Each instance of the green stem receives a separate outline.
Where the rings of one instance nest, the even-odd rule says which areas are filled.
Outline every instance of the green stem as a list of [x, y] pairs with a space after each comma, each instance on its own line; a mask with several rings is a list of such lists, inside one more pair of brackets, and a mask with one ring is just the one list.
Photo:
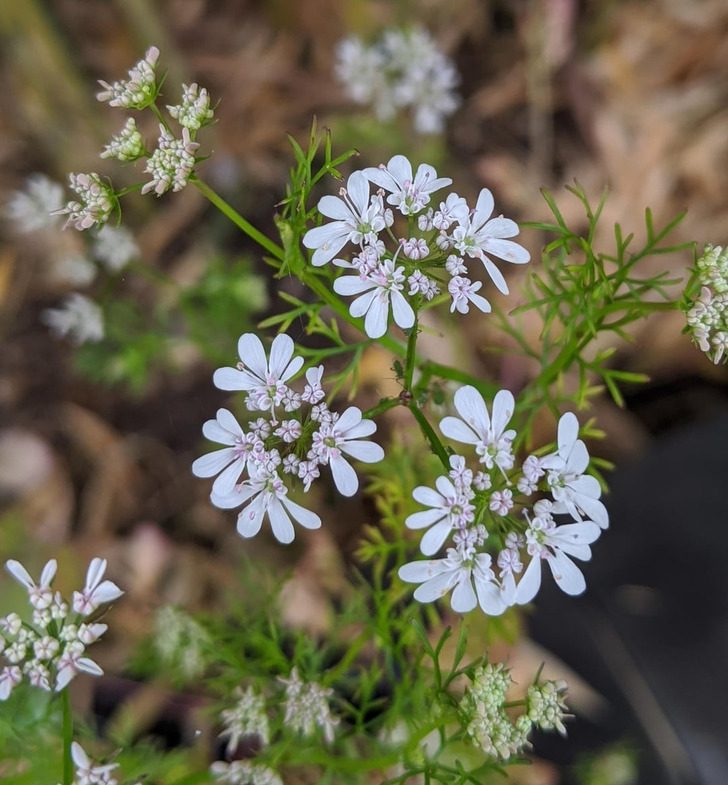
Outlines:
[[72, 714], [69, 689], [67, 687], [62, 690], [62, 701], [63, 723], [62, 731], [63, 739], [63, 785], [72, 785], [74, 777], [72, 754], [71, 748], [73, 740], [73, 718]]
[[416, 346], [418, 334], [418, 317], [415, 312], [415, 320], [408, 337], [406, 353], [404, 377], [404, 389], [411, 394], [413, 380], [414, 370], [417, 357], [416, 352]]
[[450, 471], [449, 458], [446, 449], [423, 413], [414, 400], [409, 403], [409, 408], [416, 420], [423, 434], [430, 445], [434, 453], [438, 456], [446, 471]]
[[367, 419], [371, 419], [388, 410], [401, 404], [400, 398], [386, 398], [381, 400], [378, 404], [374, 406], [362, 413], [362, 418]]
[[284, 249], [271, 240], [243, 217], [227, 202], [203, 181], [194, 176], [190, 179], [202, 194], [234, 224], [259, 245], [281, 262], [285, 259]]

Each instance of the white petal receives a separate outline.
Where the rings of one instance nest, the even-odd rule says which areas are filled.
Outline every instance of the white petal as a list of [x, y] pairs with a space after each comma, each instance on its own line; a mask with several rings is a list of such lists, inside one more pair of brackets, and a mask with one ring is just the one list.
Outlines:
[[245, 333], [239, 338], [238, 345], [238, 354], [243, 364], [262, 380], [267, 376], [268, 365], [264, 348], [262, 343], [258, 336], [253, 333]]
[[541, 558], [538, 554], [532, 557], [531, 561], [525, 570], [518, 584], [515, 596], [515, 602], [518, 604], [525, 604], [531, 601], [536, 595], [540, 587], [541, 579]]
[[244, 483], [229, 494], [223, 495], [218, 495], [212, 492], [210, 497], [213, 505], [221, 509], [233, 509], [240, 506], [254, 495], [260, 492], [260, 488]]
[[440, 504], [444, 503], [447, 498], [453, 498], [456, 494], [456, 489], [448, 477], [444, 476], [439, 476], [436, 480], [436, 487], [442, 497]]
[[497, 586], [491, 581], [479, 580], [476, 573], [475, 582], [475, 586], [479, 604], [484, 613], [493, 616], [501, 615], [506, 610], [506, 604], [503, 596]]
[[494, 208], [494, 200], [491, 192], [488, 188], [483, 188], [480, 193], [476, 203], [475, 212], [472, 219], [473, 228], [478, 229], [484, 225], [492, 213]]
[[283, 544], [288, 544], [294, 540], [295, 534], [294, 528], [288, 514], [284, 508], [280, 500], [276, 496], [272, 496], [269, 503], [267, 511], [274, 537]]
[[237, 530], [239, 534], [245, 538], [249, 538], [255, 536], [261, 529], [264, 514], [266, 510], [266, 493], [260, 493], [256, 498], [239, 513], [237, 520]]
[[361, 216], [367, 208], [369, 204], [370, 189], [368, 180], [362, 171], [355, 171], [349, 177], [347, 181], [347, 190], [348, 194], [358, 211], [358, 216]]
[[445, 499], [436, 491], [426, 486], [417, 486], [412, 493], [413, 498], [422, 505], [439, 508], [445, 503]]
[[439, 427], [442, 433], [447, 437], [456, 441], [468, 444], [478, 444], [481, 440], [470, 427], [458, 418], [449, 416], [444, 418], [440, 422]]
[[431, 602], [438, 599], [447, 593], [452, 587], [457, 579], [459, 571], [450, 569], [428, 580], [416, 589], [413, 596], [418, 602]]
[[605, 505], [600, 501], [584, 495], [576, 495], [575, 500], [580, 509], [595, 523], [604, 530], [609, 527], [609, 517]]
[[343, 496], [352, 496], [357, 492], [359, 485], [358, 479], [355, 471], [343, 457], [339, 457], [330, 459], [329, 464], [331, 468], [333, 479], [337, 489]]
[[280, 500], [290, 514], [299, 524], [308, 529], [317, 529], [321, 527], [321, 518], [315, 513], [290, 500], [286, 495]]
[[[411, 162], [403, 155], [399, 154], [390, 158], [386, 168], [396, 182], [401, 185], [408, 181], [412, 182], [413, 178], [413, 172]], [[418, 174], [422, 166], [418, 170]]]
[[585, 471], [589, 463], [589, 453], [583, 441], [577, 440], [574, 444], [566, 460], [566, 469], [569, 473], [576, 474], [580, 474]]
[[69, 665], [64, 665], [57, 671], [56, 680], [55, 691], [59, 692], [67, 686], [71, 682], [75, 675], [75, 670]]
[[579, 422], [575, 415], [571, 412], [565, 412], [559, 420], [557, 441], [560, 454], [565, 458], [570, 452], [572, 447], [579, 437]]
[[487, 408], [482, 396], [474, 387], [468, 385], [458, 389], [455, 394], [454, 399], [455, 406], [462, 419], [482, 438], [488, 433], [490, 426], [490, 419]]
[[[337, 220], [311, 229], [304, 236], [303, 243], [306, 248], [324, 250], [327, 252], [336, 244], [340, 243], [338, 250], [331, 254], [331, 259], [346, 244], [350, 229], [346, 221], [342, 220]], [[347, 210], [347, 220], [351, 220], [351, 215]]]
[[221, 426], [217, 420], [207, 420], [203, 425], [202, 430], [204, 437], [210, 441], [229, 446], [233, 445], [235, 442], [235, 437], [231, 433]]
[[434, 508], [410, 514], [405, 520], [405, 527], [415, 530], [430, 526], [446, 517], [447, 513], [442, 508]]
[[344, 411], [334, 425], [334, 433], [344, 438], [348, 438], [349, 431], [359, 425], [362, 420], [362, 414], [360, 409], [355, 406], [350, 406]]
[[95, 557], [90, 561], [87, 571], [85, 586], [87, 590], [91, 590], [97, 586], [101, 581], [106, 570], [107, 562], [106, 560], [99, 557]]
[[434, 576], [448, 570], [445, 559], [440, 559], [436, 560], [421, 560], [408, 563], [399, 568], [398, 575], [401, 580], [410, 583], [422, 583], [428, 580]]
[[345, 439], [360, 439], [358, 438], [369, 436], [375, 433], [377, 429], [376, 423], [372, 420], [366, 419], [362, 419], [359, 423], [351, 427], [347, 428], [345, 435]]
[[380, 338], [386, 333], [389, 313], [389, 300], [387, 296], [382, 296], [377, 291], [377, 296], [373, 298], [365, 317], [365, 332], [371, 338]]
[[341, 451], [355, 459], [367, 463], [375, 463], [383, 460], [385, 454], [383, 448], [379, 445], [373, 442], [367, 441], [345, 441], [340, 446]]
[[398, 190], [398, 186], [389, 173], [385, 170], [378, 167], [368, 167], [363, 170], [364, 175], [374, 184], [388, 191]]
[[477, 602], [476, 595], [470, 577], [464, 570], [463, 573], [454, 590], [451, 597], [451, 606], [453, 610], [459, 613], [465, 613], [470, 611], [476, 606]]
[[433, 555], [440, 550], [452, 529], [452, 525], [449, 518], [431, 527], [423, 536], [420, 543], [420, 549], [423, 554], [427, 556]]
[[202, 456], [194, 461], [192, 465], [192, 472], [196, 477], [203, 478], [208, 478], [216, 475], [224, 469], [235, 457], [235, 450], [229, 446], [220, 450], [215, 451]]
[[488, 253], [496, 256], [505, 261], [516, 264], [524, 264], [530, 262], [530, 253], [522, 246], [510, 240], [494, 238], [488, 238], [484, 246], [484, 250]]
[[99, 605], [111, 602], [121, 597], [124, 593], [116, 584], [109, 580], [105, 580], [97, 587], [93, 593], [93, 599]]
[[88, 769], [91, 764], [90, 760], [80, 744], [74, 741], [71, 746], [72, 759], [76, 767]]
[[231, 367], [225, 367], [216, 370], [213, 375], [213, 384], [219, 389], [229, 391], [246, 390], [251, 389], [250, 379], [250, 375]]
[[492, 424], [494, 434], [498, 435], [503, 433], [515, 410], [515, 402], [514, 397], [510, 391], [503, 389], [498, 392], [494, 399], [492, 409], [493, 411]]
[[[286, 334], [280, 334], [275, 337], [272, 343], [270, 351], [270, 358], [268, 364], [268, 369], [275, 378], [280, 379], [294, 352], [294, 344], [292, 339]], [[300, 357], [302, 365], [303, 360]]]
[[488, 300], [480, 295], [471, 291], [467, 296], [470, 301], [483, 313], [490, 313], [492, 309], [490, 304]]
[[506, 238], [513, 237], [519, 234], [519, 229], [517, 224], [513, 220], [499, 216], [488, 221], [484, 226], [482, 231], [491, 237], [496, 238]]
[[57, 562], [54, 558], [47, 562], [42, 571], [40, 579], [39, 586], [45, 588], [49, 587], [57, 571]]
[[[321, 198], [318, 203], [317, 208], [319, 212], [326, 217], [340, 221], [352, 221], [352, 214], [350, 208], [341, 198], [330, 195], [326, 195]], [[306, 245], [306, 241], [304, 236], [304, 245]], [[308, 245], [305, 247], [317, 247]]]
[[508, 294], [509, 290], [504, 276], [494, 263], [483, 253], [480, 258], [488, 274], [498, 290], [504, 294]]
[[245, 464], [241, 459], [236, 459], [224, 470], [223, 470], [215, 480], [212, 487], [212, 492], [217, 496], [225, 496], [233, 492], [245, 468]]
[[346, 296], [353, 296], [375, 288], [375, 284], [367, 278], [363, 278], [358, 275], [345, 275], [338, 278], [334, 281], [333, 288], [336, 293]]
[[589, 521], [585, 521], [580, 523], [576, 523], [557, 526], [555, 530], [549, 535], [549, 540], [558, 543], [560, 548], [565, 544], [591, 544], [599, 538], [601, 531], [597, 525]]
[[584, 475], [569, 481], [568, 485], [570, 489], [579, 495], [583, 495], [595, 499], [599, 499], [601, 495], [601, 487], [597, 479], [590, 475]]
[[378, 295], [378, 289], [375, 287], [352, 302], [349, 309], [350, 314], [355, 317], [360, 317], [366, 314], [370, 308], [373, 301]]
[[101, 667], [91, 659], [86, 657], [82, 657], [75, 661], [75, 666], [77, 670], [94, 676], [102, 676], [104, 673]]
[[572, 595], [577, 595], [582, 593], [586, 588], [586, 583], [583, 575], [580, 569], [560, 550], [556, 550], [553, 555], [548, 555], [547, 560], [554, 578], [559, 588], [567, 594]]
[[28, 589], [32, 589], [35, 585], [35, 583], [26, 569], [20, 562], [11, 559], [6, 561], [6, 568], [19, 583], [23, 584]]
[[408, 329], [414, 325], [415, 317], [414, 311], [404, 297], [399, 291], [393, 290], [391, 293], [391, 300], [393, 317], [396, 324], [403, 329]]

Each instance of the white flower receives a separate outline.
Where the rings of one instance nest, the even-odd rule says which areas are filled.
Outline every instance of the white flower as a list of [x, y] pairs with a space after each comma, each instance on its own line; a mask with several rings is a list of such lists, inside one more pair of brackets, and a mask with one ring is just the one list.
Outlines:
[[411, 529], [431, 528], [422, 537], [420, 548], [424, 555], [433, 555], [441, 548], [453, 527], [462, 528], [473, 522], [475, 515], [475, 509], [466, 495], [458, 491], [447, 477], [441, 476], [436, 479], [436, 490], [423, 486], [416, 487], [412, 495], [416, 501], [430, 509], [414, 513], [407, 517], [404, 524]]
[[591, 558], [590, 544], [597, 540], [601, 532], [600, 527], [590, 521], [585, 521], [557, 526], [549, 512], [545, 511], [546, 506], [541, 501], [537, 506], [541, 505], [541, 513], [532, 520], [526, 532], [527, 551], [532, 557], [519, 582], [515, 594], [515, 603], [522, 604], [530, 602], [535, 596], [539, 589], [541, 581], [541, 560], [547, 560], [555, 581], [561, 590], [570, 595], [578, 595], [585, 590], [586, 584], [582, 573], [569, 556], [585, 561]]
[[152, 179], [142, 187], [141, 193], [145, 194], [153, 191], [158, 197], [171, 189], [175, 192], [182, 190], [186, 185], [194, 169], [195, 163], [195, 152], [199, 144], [191, 140], [189, 129], [184, 126], [182, 130], [182, 139], [175, 138], [164, 126], [160, 124], [160, 135], [157, 148], [148, 159], [144, 171], [152, 175]]
[[124, 268], [129, 262], [139, 256], [139, 249], [131, 232], [123, 227], [115, 227], [107, 224], [103, 226], [96, 236], [93, 246], [93, 255], [103, 263], [106, 268], [112, 272], [117, 272]]
[[407, 258], [417, 261], [426, 258], [430, 252], [426, 242], [423, 238], [410, 238], [402, 242], [402, 251]]
[[384, 53], [375, 47], [367, 47], [359, 38], [353, 37], [340, 41], [336, 48], [336, 61], [335, 70], [337, 78], [342, 82], [351, 98], [359, 104], [371, 103], [379, 119], [387, 119], [393, 116], [395, 109], [386, 72], [386, 63]]
[[427, 164], [420, 164], [414, 177], [412, 165], [404, 155], [396, 155], [391, 158], [386, 166], [374, 167], [369, 167], [363, 170], [364, 175], [372, 182], [390, 193], [387, 199], [388, 203], [398, 208], [403, 215], [410, 215], [418, 213], [430, 202], [430, 194], [452, 183], [451, 178], [438, 178], [436, 171], [433, 167]]
[[156, 97], [157, 91], [155, 69], [159, 54], [157, 47], [152, 46], [147, 51], [143, 60], [139, 61], [128, 73], [129, 79], [117, 81], [112, 84], [99, 80], [104, 90], [96, 95], [99, 101], [109, 101], [110, 106], [114, 107], [142, 109], [150, 105]]
[[477, 294], [478, 290], [482, 287], [482, 281], [473, 282], [467, 278], [458, 276], [454, 276], [450, 281], [448, 285], [448, 291], [452, 298], [450, 312], [459, 311], [457, 312], [464, 314], [469, 312], [469, 302], [476, 306], [481, 312], [488, 313], [491, 311], [491, 306], [487, 299]]
[[489, 502], [489, 509], [501, 517], [507, 515], [513, 506], [512, 491], [505, 489], [501, 491], [495, 491], [491, 496]]
[[274, 410], [283, 400], [288, 387], [285, 383], [299, 371], [304, 362], [303, 357], [293, 357], [294, 344], [291, 338], [284, 334], [277, 335], [271, 346], [270, 360], [267, 359], [263, 345], [259, 338], [253, 333], [246, 333], [241, 336], [238, 342], [238, 352], [242, 366], [236, 369], [228, 367], [219, 369], [214, 373], [213, 382], [219, 389], [232, 391], [241, 390], [248, 392], [247, 406], [252, 410], [269, 411], [274, 422], [275, 418]]
[[300, 733], [304, 736], [309, 737], [313, 735], [316, 727], [320, 728], [323, 732], [325, 740], [329, 743], [333, 742], [336, 727], [339, 723], [339, 719], [333, 716], [329, 704], [329, 699], [333, 692], [332, 688], [325, 688], [316, 682], [305, 682], [300, 678], [297, 668], [293, 667], [288, 679], [277, 677], [285, 686], [285, 714], [284, 723], [294, 732]]
[[210, 770], [215, 778], [216, 782], [227, 783], [227, 785], [283, 785], [283, 781], [277, 773], [269, 767], [246, 760], [237, 760], [229, 763], [221, 761], [216, 761], [210, 766]]
[[97, 557], [92, 559], [88, 567], [84, 589], [80, 592], [73, 592], [73, 610], [85, 617], [94, 612], [99, 606], [113, 601], [122, 596], [123, 592], [116, 584], [108, 580], [102, 580], [107, 566], [107, 560]]
[[368, 463], [374, 463], [383, 460], [384, 452], [380, 445], [361, 438], [374, 434], [377, 425], [371, 420], [362, 418], [361, 410], [353, 406], [346, 409], [335, 422], [322, 422], [314, 436], [309, 458], [317, 460], [321, 465], [329, 465], [338, 491], [345, 496], [352, 496], [358, 491], [359, 483], [356, 473], [344, 455]]
[[446, 230], [456, 221], [463, 221], [467, 219], [469, 213], [469, 209], [466, 200], [455, 193], [450, 193], [447, 197], [445, 201], [440, 203], [439, 210], [435, 211], [432, 218], [432, 222], [434, 227], [439, 230]]
[[457, 613], [466, 613], [479, 605], [487, 615], [500, 615], [506, 608], [505, 604], [491, 568], [491, 556], [486, 553], [480, 553], [471, 558], [465, 558], [455, 549], [450, 548], [445, 559], [411, 562], [401, 567], [398, 572], [399, 577], [405, 582], [422, 584], [414, 591], [414, 598], [421, 602], [431, 602], [440, 598], [452, 590], [451, 606]]
[[78, 293], [73, 293], [66, 298], [61, 308], [55, 309], [45, 309], [42, 313], [41, 317], [44, 323], [48, 325], [52, 332], [61, 337], [68, 336], [74, 343], [78, 345], [88, 342], [98, 342], [104, 338], [104, 328], [103, 315], [99, 306], [90, 299]]
[[430, 301], [440, 292], [436, 282], [418, 270], [417, 270], [406, 279], [409, 286], [408, 294], [411, 296], [419, 294], [427, 301]]
[[182, 84], [183, 94], [179, 105], [167, 107], [171, 116], [183, 126], [195, 132], [212, 121], [215, 112], [210, 108], [210, 96], [205, 88], [200, 89], [196, 82], [189, 85]]
[[323, 215], [334, 220], [329, 223], [310, 229], [303, 238], [305, 248], [314, 249], [314, 253], [311, 261], [314, 266], [321, 266], [332, 260], [348, 242], [358, 245], [375, 243], [379, 233], [393, 222], [391, 210], [385, 210], [381, 196], [375, 195], [370, 198], [369, 191], [369, 183], [363, 172], [355, 171], [349, 176], [346, 187], [340, 190], [341, 198], [329, 195], [323, 196], [318, 203], [318, 211]]
[[0, 673], [0, 701], [6, 701], [14, 688], [22, 681], [22, 671], [17, 665], [5, 666]]
[[49, 560], [43, 568], [38, 585], [33, 580], [25, 568], [20, 562], [11, 559], [6, 562], [6, 567], [13, 577], [26, 588], [31, 605], [36, 609], [41, 610], [48, 608], [53, 600], [53, 592], [50, 586], [55, 576], [57, 569], [57, 563], [55, 559]]
[[493, 255], [508, 262], [519, 264], [527, 263], [530, 259], [530, 254], [525, 248], [507, 238], [516, 236], [519, 232], [517, 224], [513, 221], [502, 216], [490, 219], [494, 206], [493, 196], [488, 189], [482, 189], [478, 198], [475, 209], [472, 214], [465, 218], [460, 218], [453, 234], [454, 246], [461, 252], [473, 258], [479, 258], [498, 289], [504, 294], [508, 294], [508, 288], [504, 276], [486, 254]]
[[583, 474], [589, 463], [589, 455], [584, 442], [578, 439], [579, 422], [573, 413], [567, 412], [560, 419], [558, 427], [557, 451], [542, 458], [539, 465], [548, 471], [547, 477], [554, 501], [553, 513], [568, 513], [578, 520], [582, 520], [582, 513], [604, 529], [608, 527], [609, 521], [607, 510], [599, 498], [601, 494], [601, 488], [596, 478]]
[[57, 671], [56, 678], [55, 691], [59, 692], [65, 688], [78, 673], [82, 672], [94, 676], [99, 676], [103, 675], [103, 670], [94, 661], [87, 657], [82, 656], [83, 650], [83, 644], [77, 643], [78, 649], [75, 644], [70, 644], [61, 655], [56, 662]]
[[79, 196], [79, 201], [75, 200], [69, 201], [65, 207], [54, 210], [51, 215], [68, 215], [64, 228], [70, 225], [80, 231], [86, 230], [97, 224], [100, 226], [107, 222], [112, 212], [117, 206], [117, 199], [114, 191], [110, 186], [103, 182], [97, 173], [69, 173], [69, 187]]
[[320, 402], [325, 398], [325, 393], [321, 385], [321, 381], [324, 371], [324, 365], [308, 368], [305, 374], [307, 382], [301, 400], [314, 405]]
[[262, 745], [267, 745], [270, 739], [269, 722], [265, 709], [265, 702], [263, 696], [258, 694], [251, 686], [244, 691], [239, 687], [234, 691], [237, 701], [233, 708], [222, 711], [221, 716], [224, 728], [220, 735], [228, 738], [227, 750], [229, 754], [235, 753], [241, 740], [247, 736], [256, 736]]
[[342, 276], [334, 281], [334, 290], [339, 294], [350, 296], [359, 295], [351, 304], [349, 310], [351, 315], [357, 317], [365, 316], [365, 332], [371, 338], [378, 338], [385, 334], [388, 325], [390, 302], [394, 320], [401, 328], [407, 329], [413, 326], [415, 319], [414, 311], [401, 293], [405, 279], [403, 266], [395, 268], [394, 260], [386, 260], [373, 272], [367, 275]]
[[63, 202], [63, 187], [42, 174], [33, 174], [26, 181], [23, 189], [13, 193], [4, 210], [5, 216], [14, 226], [17, 231], [24, 233], [45, 229], [53, 226], [57, 222], [54, 216], [56, 211]]
[[288, 490], [276, 471], [267, 469], [263, 466], [257, 466], [249, 479], [235, 488], [231, 493], [224, 495], [211, 494], [212, 503], [223, 509], [230, 509], [244, 505], [237, 517], [237, 531], [243, 538], [251, 538], [260, 531], [264, 517], [268, 517], [274, 537], [284, 545], [293, 541], [295, 534], [291, 518], [307, 529], [318, 529], [321, 525], [321, 520], [318, 515], [287, 498]]
[[75, 778], [75, 785], [116, 785], [116, 779], [112, 778], [110, 774], [113, 770], [117, 768], [119, 764], [108, 764], [100, 766], [95, 766], [90, 759], [79, 743], [73, 741], [71, 747], [71, 752], [73, 761], [76, 769]]
[[134, 118], [129, 118], [126, 122], [124, 127], [118, 134], [114, 135], [109, 143], [100, 154], [101, 159], [114, 158], [120, 161], [125, 162], [135, 161], [147, 154], [142, 136], [138, 129]]
[[192, 471], [195, 476], [205, 478], [219, 475], [213, 485], [213, 493], [224, 495], [233, 491], [243, 472], [251, 461], [264, 450], [263, 442], [253, 434], [245, 434], [234, 416], [229, 410], [222, 408], [217, 411], [215, 420], [207, 420], [203, 426], [203, 434], [208, 440], [228, 446], [207, 454], [195, 460], [192, 465]]
[[515, 430], [505, 430], [513, 414], [515, 406], [513, 395], [507, 390], [502, 390], [497, 393], [493, 401], [493, 418], [490, 418], [485, 402], [479, 392], [473, 386], [465, 386], [457, 390], [454, 397], [454, 405], [461, 418], [449, 416], [440, 421], [440, 429], [444, 435], [459, 442], [474, 445], [482, 463], [490, 469], [496, 464], [503, 472], [512, 469], [514, 458], [511, 449], [511, 443], [515, 436]]

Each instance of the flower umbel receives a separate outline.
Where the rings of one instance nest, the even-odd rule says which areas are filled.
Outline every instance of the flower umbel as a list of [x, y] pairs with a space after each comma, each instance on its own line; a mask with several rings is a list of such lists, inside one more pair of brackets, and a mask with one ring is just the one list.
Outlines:
[[318, 728], [322, 731], [325, 739], [329, 743], [333, 742], [336, 727], [340, 720], [332, 715], [328, 699], [333, 693], [332, 688], [325, 688], [315, 682], [304, 682], [300, 677], [295, 666], [287, 680], [279, 676], [279, 681], [285, 685], [285, 722], [294, 733], [299, 733], [306, 737], [312, 736]]
[[99, 84], [105, 89], [96, 95], [99, 101], [108, 101], [110, 106], [131, 109], [141, 110], [153, 103], [158, 92], [155, 69], [159, 54], [157, 47], [152, 46], [147, 51], [144, 58], [137, 63], [128, 73], [129, 79], [117, 81], [112, 84], [99, 80]]

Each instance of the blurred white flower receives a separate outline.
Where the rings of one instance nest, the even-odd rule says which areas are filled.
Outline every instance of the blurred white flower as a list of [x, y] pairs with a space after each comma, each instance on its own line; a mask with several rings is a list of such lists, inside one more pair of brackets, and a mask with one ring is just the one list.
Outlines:
[[56, 212], [61, 206], [63, 202], [63, 187], [49, 178], [42, 174], [33, 174], [26, 181], [23, 189], [14, 192], [5, 207], [4, 212], [5, 217], [11, 222], [16, 230], [23, 233], [31, 232], [52, 227], [57, 223]]
[[94, 240], [93, 247], [93, 253], [96, 258], [103, 263], [106, 268], [112, 272], [117, 272], [124, 268], [131, 261], [139, 256], [139, 248], [131, 232], [123, 227], [115, 227], [107, 224], [101, 228]]
[[103, 315], [99, 306], [87, 297], [77, 293], [73, 293], [67, 297], [61, 308], [43, 310], [41, 317], [42, 321], [57, 335], [61, 337], [67, 336], [78, 345], [88, 342], [96, 342], [102, 340], [104, 336], [104, 328]]
[[294, 666], [288, 678], [277, 677], [285, 686], [285, 716], [284, 721], [293, 733], [299, 733], [306, 737], [312, 736], [317, 728], [322, 729], [325, 740], [329, 743], [333, 742], [336, 727], [339, 723], [339, 719], [333, 716], [329, 704], [329, 698], [333, 693], [333, 689], [323, 687], [316, 682], [304, 682], [300, 677]]

